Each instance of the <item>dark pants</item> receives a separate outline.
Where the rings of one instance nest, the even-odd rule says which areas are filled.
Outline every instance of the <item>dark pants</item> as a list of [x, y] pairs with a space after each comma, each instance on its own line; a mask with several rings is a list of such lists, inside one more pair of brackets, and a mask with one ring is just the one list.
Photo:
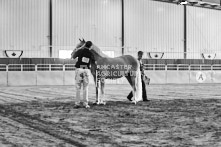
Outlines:
[[[146, 86], [144, 80], [143, 82], [143, 78], [141, 75], [142, 85], [142, 95], [143, 101], [148, 101], [146, 91]], [[131, 91], [127, 97], [131, 102], [133, 95], [133, 91]]]

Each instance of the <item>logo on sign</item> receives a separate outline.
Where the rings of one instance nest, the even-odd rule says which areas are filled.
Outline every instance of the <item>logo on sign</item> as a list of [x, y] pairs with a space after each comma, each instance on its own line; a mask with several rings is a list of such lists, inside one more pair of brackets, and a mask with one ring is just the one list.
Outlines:
[[200, 71], [200, 73], [199, 71], [196, 75], [196, 80], [200, 83], [204, 82], [206, 79], [206, 74]]

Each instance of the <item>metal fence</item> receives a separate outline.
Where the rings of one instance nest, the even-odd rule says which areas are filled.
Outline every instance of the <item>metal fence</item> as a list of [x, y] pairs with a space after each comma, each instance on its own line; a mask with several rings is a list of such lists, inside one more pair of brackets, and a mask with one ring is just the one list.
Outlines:
[[[75, 85], [75, 64], [7, 64], [9, 65], [4, 64], [0, 64], [0, 86], [12, 86], [31, 85], [35, 86], [40, 85]], [[151, 80], [151, 84], [159, 84], [176, 83], [180, 84], [199, 83], [221, 83], [221, 64], [207, 65], [191, 64], [193, 65], [185, 64], [145, 64], [144, 66], [145, 72]], [[106, 84], [128, 84], [127, 78], [121, 78], [114, 80], [107, 80]], [[90, 76], [90, 84], [94, 84], [93, 76]]]
[[210, 70], [221, 70], [221, 64], [207, 65], [191, 64], [193, 65], [185, 64], [166, 64], [168, 65], [164, 64], [145, 64], [144, 67], [145, 70], [166, 70], [170, 71], [173, 70], [177, 71], [176, 70], [180, 71], [185, 70], [196, 71], [196, 70], [200, 71], [203, 70], [201, 71]]
[[[73, 64], [35, 64], [37, 65], [31, 64], [7, 64], [9, 65], [4, 64], [0, 64], [0, 71], [4, 71], [8, 72], [13, 71], [74, 71], [75, 69], [75, 65]], [[148, 64], [144, 64], [144, 69], [147, 70], [165, 70], [172, 71], [170, 70], [176, 71], [176, 70], [180, 71], [185, 70], [183, 71], [189, 70], [193, 71], [200, 70], [198, 71], [213, 70], [221, 70], [221, 64], [207, 65], [191, 64], [193, 65], [185, 64]]]
[[74, 71], [75, 69], [75, 64], [35, 64], [37, 65], [33, 64], [7, 64], [9, 65], [4, 64], [0, 64], [0, 71], [4, 71], [8, 72], [13, 71]]

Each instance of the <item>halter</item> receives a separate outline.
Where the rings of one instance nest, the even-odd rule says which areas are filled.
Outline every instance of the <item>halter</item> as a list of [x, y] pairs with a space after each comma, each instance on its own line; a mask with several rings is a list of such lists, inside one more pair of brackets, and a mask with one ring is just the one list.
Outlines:
[[75, 49], [76, 50], [82, 49], [84, 47], [86, 43], [85, 42], [82, 46]]
[[92, 45], [90, 48], [84, 46], [87, 44], [85, 42], [83, 46], [82, 44], [82, 46], [75, 49], [76, 50], [83, 49], [81, 48], [86, 48], [90, 50], [92, 49]]

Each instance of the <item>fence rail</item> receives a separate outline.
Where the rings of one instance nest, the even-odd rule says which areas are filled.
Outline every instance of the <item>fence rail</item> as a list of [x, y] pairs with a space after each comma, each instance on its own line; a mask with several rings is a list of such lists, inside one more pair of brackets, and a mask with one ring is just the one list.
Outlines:
[[0, 71], [4, 71], [8, 72], [13, 71], [74, 71], [75, 69], [75, 64], [35, 64], [37, 65], [33, 64], [7, 64], [9, 65], [4, 64], [0, 64]]
[[190, 71], [194, 70], [192, 71], [197, 70], [221, 70], [221, 64], [208, 65], [192, 64], [193, 65], [185, 64], [144, 64], [144, 69], [147, 70], [192, 70]]
[[[9, 65], [4, 64], [0, 64], [0, 71], [4, 71], [8, 72], [13, 71], [74, 71], [75, 69], [75, 64], [36, 64], [7, 64]], [[208, 65], [192, 64], [193, 65], [185, 64], [144, 64], [144, 69], [147, 70], [155, 70], [159, 71], [161, 70], [174, 71], [178, 70], [179, 71], [183, 71], [187, 70], [194, 71], [200, 70], [204, 71], [209, 70], [215, 70], [213, 71], [221, 70], [221, 64]]]
[[[75, 68], [75, 64], [7, 64], [9, 65], [0, 64], [0, 86], [8, 86], [31, 85], [75, 85], [75, 71], [74, 73]], [[180, 84], [189, 83], [221, 83], [221, 64], [207, 65], [191, 64], [193, 65], [185, 64], [145, 64], [144, 66], [146, 74], [150, 77], [152, 85], [153, 84], [180, 83]], [[128, 84], [126, 78], [122, 78], [115, 80], [107, 80], [107, 83], [114, 84]], [[93, 76], [90, 76], [91, 85], [93, 83]]]

